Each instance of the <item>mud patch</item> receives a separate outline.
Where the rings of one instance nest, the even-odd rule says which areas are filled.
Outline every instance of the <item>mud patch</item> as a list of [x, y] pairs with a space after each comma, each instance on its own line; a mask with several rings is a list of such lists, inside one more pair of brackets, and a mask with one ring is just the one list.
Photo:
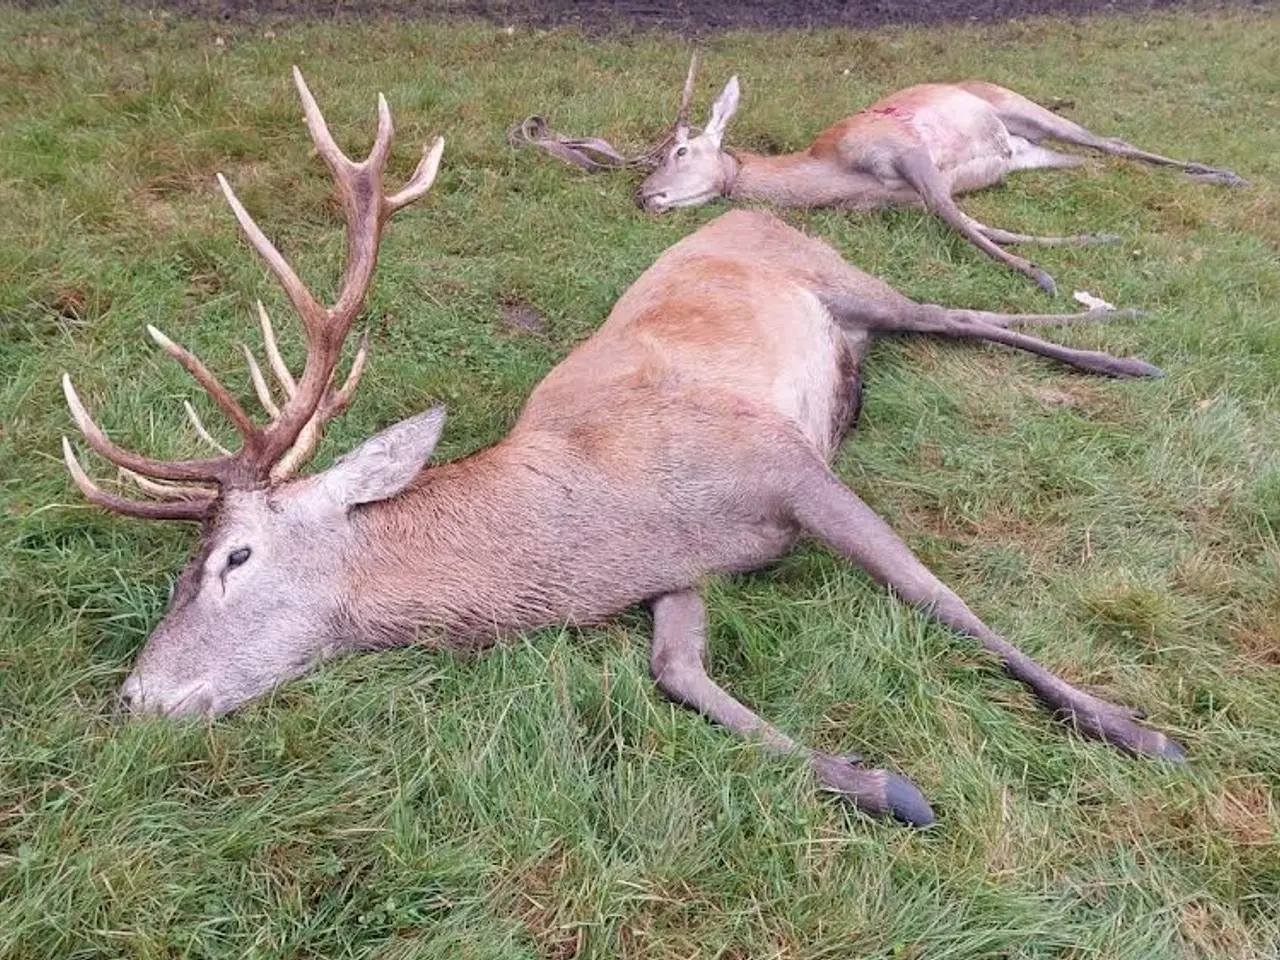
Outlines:
[[541, 339], [546, 336], [548, 328], [545, 317], [531, 305], [517, 298], [508, 298], [501, 301], [502, 323], [501, 332], [508, 337], [531, 336]]
[[[504, 25], [518, 24], [542, 28], [570, 26], [592, 33], [637, 30], [655, 30], [685, 34], [734, 29], [759, 29], [851, 27], [958, 22], [995, 22], [1039, 16], [1080, 16], [1120, 12], [1138, 12], [1176, 8], [1267, 7], [1268, 0], [1010, 0], [788, 0], [678, 0], [674, 3], [650, 0], [392, 0], [128, 0], [138, 7], [170, 10], [209, 19], [227, 20], [436, 19], [466, 17], [486, 19]], [[19, 0], [19, 6], [34, 8], [53, 5], [57, 0]]]

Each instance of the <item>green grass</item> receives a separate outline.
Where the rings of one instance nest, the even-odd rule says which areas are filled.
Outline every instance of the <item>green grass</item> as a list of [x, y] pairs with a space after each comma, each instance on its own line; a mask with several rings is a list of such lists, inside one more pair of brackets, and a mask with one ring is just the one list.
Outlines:
[[[964, 203], [981, 220], [1025, 232], [1117, 231], [1122, 246], [1042, 252], [1061, 285], [1152, 311], [1137, 324], [1053, 331], [1071, 343], [1144, 356], [1170, 373], [1158, 383], [1108, 383], [995, 349], [914, 340], [875, 347], [862, 427], [840, 455], [839, 471], [990, 624], [1075, 682], [1143, 708], [1191, 749], [1185, 768], [1130, 761], [1055, 724], [991, 663], [815, 546], [771, 570], [710, 585], [713, 675], [758, 711], [821, 748], [860, 752], [911, 776], [934, 801], [941, 822], [923, 834], [868, 819], [815, 793], [809, 778], [661, 700], [646, 677], [647, 619], [634, 613], [600, 630], [525, 635], [474, 661], [406, 651], [339, 661], [224, 721], [120, 723], [113, 700], [195, 535], [189, 528], [116, 519], [82, 503], [57, 460], [58, 435], [71, 430], [56, 378], [69, 369], [109, 431], [158, 455], [196, 452], [179, 403], [195, 389], [141, 334], [154, 321], [248, 391], [238, 352], [257, 295], [285, 317], [282, 299], [243, 242], [212, 181], [219, 169], [315, 287], [333, 289], [343, 242], [324, 167], [310, 154], [287, 70], [301, 64], [341, 143], [362, 151], [372, 138], [374, 92], [386, 92], [400, 127], [392, 177], [408, 174], [429, 135], [447, 135], [444, 169], [431, 195], [391, 226], [367, 312], [374, 357], [358, 402], [325, 440], [320, 465], [378, 427], [444, 398], [452, 414], [440, 455], [455, 456], [501, 437], [536, 380], [601, 321], [618, 295], [662, 250], [722, 208], [647, 218], [631, 205], [632, 177], [587, 176], [504, 144], [506, 126], [539, 109], [561, 130], [599, 133], [636, 148], [667, 124], [688, 51], [677, 39], [641, 35], [599, 39], [454, 23], [225, 27], [71, 6], [35, 14], [0, 9], [0, 668], [0, 954], [6, 957], [175, 956], [587, 957], [1260, 958], [1280, 955], [1280, 177], [1280, 19], [1265, 11], [866, 33], [735, 34], [708, 40], [699, 92], [700, 112], [732, 69], [741, 72], [744, 102], [730, 139], [745, 146], [797, 148], [826, 123], [896, 87], [926, 79], [979, 75], [1038, 98], [1075, 97], [1075, 117], [1101, 132], [1238, 170], [1255, 185], [1232, 192], [1116, 161], [1018, 178]], [[787, 214], [914, 297], [986, 309], [1045, 310], [1046, 298], [918, 211]], [[545, 339], [504, 332], [501, 305], [516, 298], [547, 318]]]

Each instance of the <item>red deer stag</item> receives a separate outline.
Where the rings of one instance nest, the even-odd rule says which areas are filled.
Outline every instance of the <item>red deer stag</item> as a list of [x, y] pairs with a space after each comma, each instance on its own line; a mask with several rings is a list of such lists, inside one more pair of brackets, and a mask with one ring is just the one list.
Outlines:
[[981, 81], [913, 86], [890, 95], [822, 132], [807, 149], [775, 157], [722, 148], [724, 132], [739, 103], [739, 80], [732, 76], [713, 106], [706, 126], [700, 135], [691, 135], [688, 114], [697, 60], [695, 56], [688, 73], [671, 144], [659, 165], [638, 188], [637, 202], [650, 213], [703, 204], [719, 197], [770, 201], [784, 206], [866, 208], [922, 204], [989, 256], [1035, 280], [1046, 292], [1055, 293], [1056, 283], [1044, 270], [1002, 248], [1006, 244], [1077, 244], [1115, 241], [1117, 237], [1102, 235], [1041, 237], [1012, 233], [984, 225], [963, 213], [952, 197], [998, 184], [1014, 170], [1077, 166], [1082, 157], [1040, 146], [1046, 140], [1091, 148], [1109, 154], [1182, 169], [1197, 179], [1233, 185], [1245, 182], [1232, 172], [1152, 154], [1118, 139], [1103, 138], [1009, 90]]
[[441, 407], [394, 424], [317, 475], [290, 477], [314, 447], [322, 424], [348, 403], [364, 352], [343, 389], [331, 387], [339, 351], [371, 277], [381, 228], [393, 212], [428, 189], [440, 154], [439, 140], [405, 189], [384, 200], [380, 175], [390, 147], [392, 121], [381, 99], [379, 133], [369, 160], [354, 164], [339, 152], [300, 76], [295, 75], [312, 136], [340, 186], [348, 223], [347, 274], [335, 307], [321, 307], [225, 185], [227, 198], [254, 249], [265, 259], [302, 319], [308, 341], [305, 371], [296, 382], [279, 358], [269, 322], [263, 324], [272, 369], [288, 399], [278, 409], [256, 362], [249, 369], [271, 423], [259, 428], [197, 358], [155, 331], [156, 341], [187, 368], [244, 435], [240, 451], [208, 460], [156, 461], [111, 443], [64, 379], [71, 414], [93, 450], [134, 477], [154, 501], [108, 493], [87, 477], [64, 437], [65, 460], [79, 488], [96, 504], [131, 516], [202, 521], [202, 543], [178, 579], [169, 609], [147, 642], [121, 695], [134, 712], [221, 715], [338, 653], [421, 642], [481, 648], [503, 633], [560, 622], [589, 625], [642, 601], [653, 607], [652, 674], [665, 694], [739, 733], [757, 737], [776, 752], [803, 754], [821, 782], [868, 811], [926, 825], [933, 815], [921, 792], [905, 777], [799, 746], [717, 686], [704, 671], [706, 613], [697, 588], [707, 574], [754, 569], [784, 554], [802, 533], [810, 533], [946, 624], [977, 640], [1052, 709], [1085, 732], [1130, 752], [1181, 759], [1183, 749], [1124, 709], [1075, 688], [1042, 668], [982, 623], [830, 469], [829, 463], [859, 404], [859, 365], [874, 334], [909, 332], [994, 341], [1117, 378], [1160, 374], [1146, 362], [1061, 346], [1006, 329], [1008, 323], [1039, 324], [1103, 318], [1102, 312], [1061, 316], [996, 314], [915, 303], [844, 262], [831, 248], [760, 212], [729, 212], [671, 248], [623, 295], [601, 328], [545, 377], [504, 440], [455, 462], [425, 467], [445, 423]]

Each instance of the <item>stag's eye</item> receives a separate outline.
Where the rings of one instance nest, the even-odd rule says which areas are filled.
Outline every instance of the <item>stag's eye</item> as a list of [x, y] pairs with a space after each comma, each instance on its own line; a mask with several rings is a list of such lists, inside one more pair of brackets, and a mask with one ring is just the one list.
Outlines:
[[681, 157], [685, 156], [688, 152], [688, 146], [681, 146], [676, 149], [675, 154], [676, 157]]
[[229, 569], [237, 567], [243, 564], [249, 559], [251, 552], [250, 548], [246, 547], [242, 547], [230, 552], [227, 557], [227, 568]]

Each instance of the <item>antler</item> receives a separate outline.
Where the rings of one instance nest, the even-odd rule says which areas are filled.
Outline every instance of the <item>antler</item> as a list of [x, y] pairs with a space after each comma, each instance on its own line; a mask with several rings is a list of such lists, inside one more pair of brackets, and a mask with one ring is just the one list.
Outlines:
[[689, 114], [699, 57], [696, 50], [692, 55], [681, 97], [674, 129], [676, 138], [687, 137], [689, 128]]
[[260, 368], [246, 347], [251, 379], [270, 420], [265, 426], [257, 426], [235, 399], [198, 358], [150, 325], [147, 330], [158, 345], [186, 368], [242, 435], [242, 446], [232, 454], [215, 442], [189, 403], [185, 406], [198, 434], [221, 453], [210, 459], [163, 461], [140, 456], [115, 445], [90, 417], [66, 374], [62, 386], [73, 418], [91, 447], [150, 494], [172, 502], [158, 503], [131, 500], [102, 491], [84, 472], [64, 437], [64, 458], [76, 484], [91, 501], [115, 511], [141, 517], [195, 519], [203, 516], [219, 487], [278, 483], [294, 473], [316, 449], [325, 424], [347, 407], [364, 368], [368, 340], [363, 338], [343, 387], [333, 390], [334, 372], [352, 323], [361, 309], [374, 270], [382, 228], [395, 212], [425, 194], [436, 177], [444, 143], [438, 136], [425, 152], [409, 182], [392, 196], [383, 196], [382, 175], [392, 144], [393, 124], [385, 97], [378, 95], [378, 126], [373, 148], [365, 161], [353, 162], [338, 147], [297, 66], [292, 71], [311, 137], [336, 182], [347, 223], [347, 256], [342, 288], [335, 303], [328, 308], [319, 303], [245, 209], [221, 173], [216, 178], [247, 239], [278, 280], [302, 322], [306, 338], [306, 360], [301, 377], [294, 379], [280, 356], [271, 322], [260, 302], [258, 308], [269, 364], [287, 399], [278, 408]]
[[644, 151], [629, 158], [624, 156], [606, 140], [596, 137], [570, 137], [552, 132], [544, 116], [533, 114], [507, 132], [511, 146], [533, 145], [564, 161], [591, 172], [613, 169], [652, 169], [660, 165], [674, 140], [688, 137], [689, 128], [688, 117], [699, 58], [696, 50], [692, 56], [675, 122], [661, 140]]

